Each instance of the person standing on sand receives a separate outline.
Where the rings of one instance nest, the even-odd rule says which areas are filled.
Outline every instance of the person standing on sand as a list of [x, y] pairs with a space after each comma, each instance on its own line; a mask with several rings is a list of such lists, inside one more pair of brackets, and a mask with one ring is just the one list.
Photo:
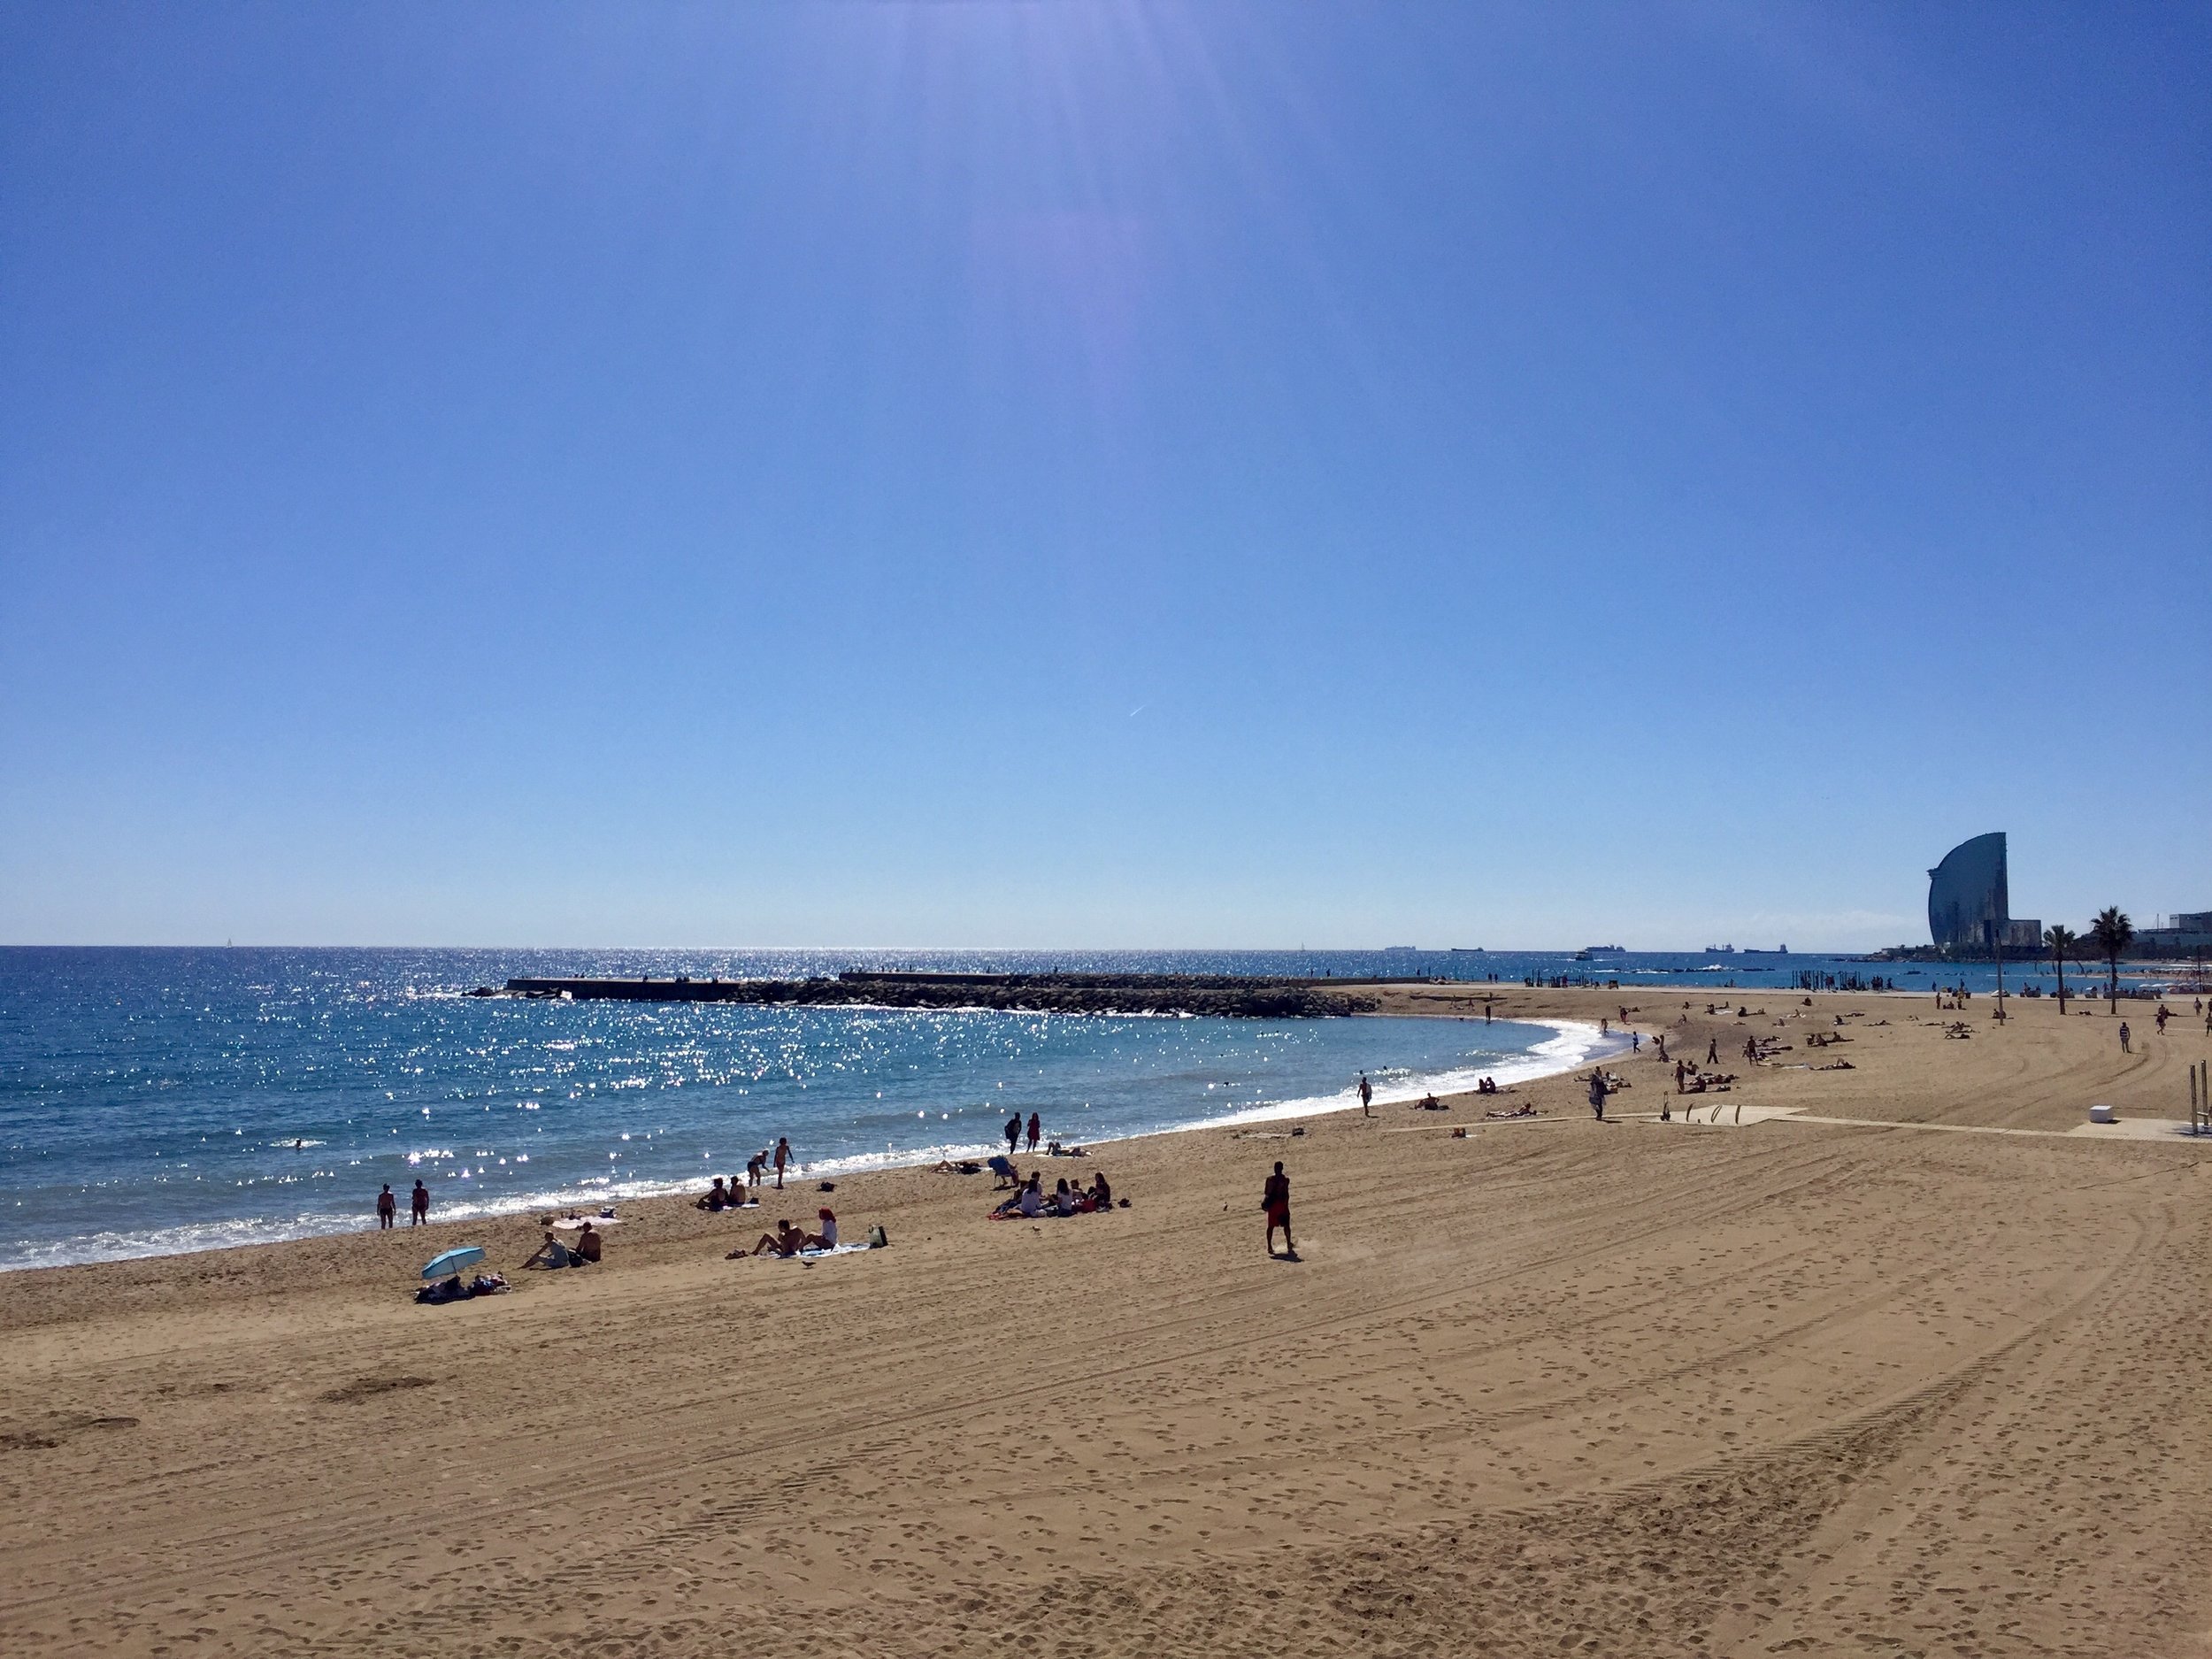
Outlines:
[[1371, 1084], [1365, 1073], [1362, 1071], [1359, 1077], [1356, 1092], [1361, 1104], [1363, 1117], [1371, 1117], [1371, 1106], [1372, 1092]]
[[787, 1164], [795, 1164], [795, 1161], [786, 1137], [780, 1136], [773, 1151], [772, 1161], [776, 1175], [776, 1189], [780, 1191], [783, 1189], [785, 1171]]
[[419, 1179], [414, 1184], [411, 1197], [411, 1226], [426, 1225], [430, 1205], [430, 1195], [424, 1183]]
[[1603, 1073], [1601, 1068], [1594, 1071], [1589, 1080], [1588, 1099], [1596, 1120], [1601, 1123], [1604, 1119], [1604, 1106], [1607, 1090]]
[[1008, 1146], [1010, 1158], [1018, 1153], [1020, 1137], [1023, 1125], [1020, 1114], [1017, 1111], [1008, 1121], [1005, 1126], [1004, 1133]]
[[377, 1200], [376, 1208], [380, 1230], [390, 1230], [395, 1225], [396, 1208], [396, 1200], [388, 1183], [384, 1184]]
[[1027, 1147], [1032, 1155], [1035, 1152], [1041, 1133], [1041, 1115], [1033, 1111], [1028, 1118], [1026, 1128]]
[[2120, 1045], [2124, 1055], [2131, 1054], [2130, 1025], [2124, 1019], [2120, 1025], [2118, 1035]]
[[1297, 1259], [1291, 1232], [1289, 1210], [1290, 1183], [1281, 1162], [1277, 1162], [1263, 1187], [1263, 1207], [1267, 1221], [1267, 1252], [1272, 1260], [1277, 1255], [1273, 1241], [1276, 1230], [1279, 1227], [1285, 1237], [1285, 1254], [1288, 1259]]
[[1709, 1065], [1717, 1065], [1717, 1035], [1709, 1040], [1709, 1051], [1706, 1064]]

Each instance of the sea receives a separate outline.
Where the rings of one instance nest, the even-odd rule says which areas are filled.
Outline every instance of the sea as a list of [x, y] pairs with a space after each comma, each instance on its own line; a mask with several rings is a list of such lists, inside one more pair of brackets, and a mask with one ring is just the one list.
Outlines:
[[1916, 970], [1839, 957], [1425, 951], [1064, 952], [0, 948], [0, 1270], [147, 1256], [343, 1232], [371, 1225], [379, 1187], [426, 1183], [440, 1219], [594, 1206], [704, 1187], [785, 1136], [810, 1177], [990, 1153], [1010, 1116], [1040, 1114], [1046, 1136], [1093, 1148], [1130, 1136], [1344, 1110], [1363, 1071], [1384, 1102], [1571, 1069], [1620, 1047], [1582, 1025], [1394, 1018], [1248, 1019], [1155, 1016], [1140, 1006], [1108, 1015], [476, 999], [467, 991], [523, 975], [810, 976], [850, 968], [1434, 977], [1473, 981], [1617, 983], [1624, 995], [1669, 985], [1713, 991], [1789, 988], [1809, 973], [1845, 979], [1894, 972], [1906, 987], [1987, 981], [1988, 965]]

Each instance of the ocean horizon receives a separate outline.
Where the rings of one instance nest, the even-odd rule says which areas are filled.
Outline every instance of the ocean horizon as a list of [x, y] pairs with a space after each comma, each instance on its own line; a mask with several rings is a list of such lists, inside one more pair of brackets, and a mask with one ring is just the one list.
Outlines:
[[[809, 1178], [990, 1153], [1009, 1115], [1040, 1114], [1046, 1137], [1091, 1146], [1145, 1133], [1289, 1118], [1344, 1108], [1363, 1070], [1384, 1102], [1559, 1071], [1619, 1046], [1573, 1024], [1393, 1018], [1263, 1019], [931, 1010], [538, 1001], [467, 995], [514, 972], [786, 974], [818, 967], [812, 953], [506, 952], [232, 948], [12, 949], [0, 955], [0, 1269], [68, 1264], [334, 1233], [369, 1227], [381, 1185], [403, 1196], [421, 1179], [441, 1220], [608, 1203], [703, 1187], [787, 1135]], [[1142, 972], [1159, 957], [1090, 956], [1084, 964]]]
[[[1516, 987], [1531, 979], [1619, 985], [1624, 1006], [1649, 990], [1783, 991], [1806, 975], [1894, 974], [1903, 986], [1992, 982], [1993, 964], [1876, 964], [1851, 956], [1639, 953], [1374, 951], [511, 950], [231, 947], [0, 947], [0, 1269], [112, 1259], [342, 1232], [371, 1225], [378, 1187], [426, 1182], [440, 1219], [520, 1213], [699, 1189], [786, 1134], [811, 1176], [989, 1153], [1009, 1113], [1040, 1113], [1047, 1136], [1078, 1144], [1343, 1109], [1363, 1070], [1386, 1102], [1570, 1069], [1612, 1048], [1594, 1028], [1506, 1020], [1215, 1018], [949, 1010], [535, 1002], [466, 995], [513, 975], [804, 977], [849, 969], [1440, 978]], [[2008, 986], [2036, 982], [2027, 964], [2006, 964]]]

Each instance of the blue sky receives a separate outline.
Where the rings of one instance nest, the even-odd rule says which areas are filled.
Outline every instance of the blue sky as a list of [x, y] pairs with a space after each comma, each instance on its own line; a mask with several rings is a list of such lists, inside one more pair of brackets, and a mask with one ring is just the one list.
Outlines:
[[2009, 830], [2016, 908], [2049, 918], [2212, 906], [2212, 14], [2191, 7], [973, 4], [0, 7], [0, 941], [1001, 945], [1870, 945], [1924, 937], [1924, 870], [1969, 833]]

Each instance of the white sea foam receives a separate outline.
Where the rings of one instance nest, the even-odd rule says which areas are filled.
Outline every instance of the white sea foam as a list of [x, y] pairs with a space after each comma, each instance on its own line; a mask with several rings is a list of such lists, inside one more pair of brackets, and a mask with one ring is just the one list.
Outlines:
[[[1565, 1071], [1629, 1050], [1627, 1037], [1609, 1035], [1585, 1022], [1525, 1018], [1517, 1023], [1550, 1026], [1560, 1034], [1534, 1046], [1523, 1056], [1494, 1064], [1430, 1072], [1409, 1071], [1370, 1074], [1376, 1104], [1416, 1102], [1429, 1094], [1446, 1094], [1472, 1092], [1483, 1077], [1490, 1077], [1502, 1087]], [[1304, 1118], [1359, 1108], [1355, 1087], [1326, 1095], [1263, 1103], [1219, 1117], [1171, 1126], [1176, 1130], [1194, 1130]]]

